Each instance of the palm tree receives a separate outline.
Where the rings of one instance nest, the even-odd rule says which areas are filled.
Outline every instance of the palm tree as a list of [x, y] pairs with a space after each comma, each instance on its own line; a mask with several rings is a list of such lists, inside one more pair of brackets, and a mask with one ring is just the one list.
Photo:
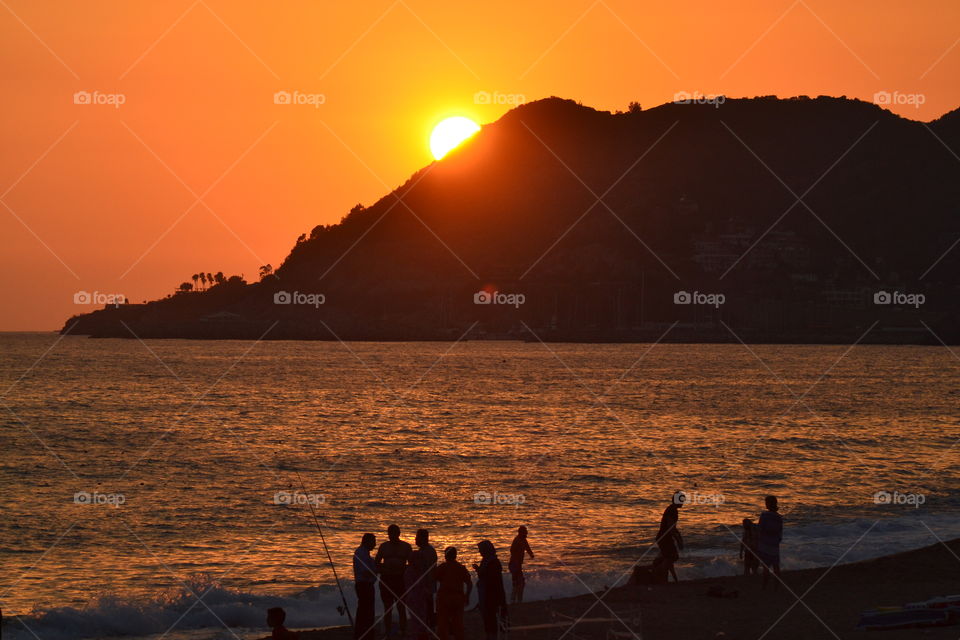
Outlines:
[[202, 284], [204, 289], [206, 288], [206, 284], [207, 280], [206, 275], [203, 271], [198, 274], [199, 275], [199, 279]]
[[215, 275], [214, 277], [217, 284], [222, 284], [226, 282], [226, 278], [223, 272], [222, 271], [218, 271]]
[[212, 273], [209, 272], [205, 275], [207, 275], [207, 279], [208, 285], [212, 287], [214, 283], [214, 278]]
[[192, 289], [196, 288], [199, 278], [199, 274], [194, 273], [191, 277], [194, 283], [194, 287], [190, 288]]

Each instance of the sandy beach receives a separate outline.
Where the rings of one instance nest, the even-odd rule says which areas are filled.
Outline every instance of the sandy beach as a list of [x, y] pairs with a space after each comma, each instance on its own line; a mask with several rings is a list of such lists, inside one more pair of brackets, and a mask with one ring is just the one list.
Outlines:
[[[759, 578], [738, 576], [687, 581], [660, 586], [625, 586], [592, 595], [525, 603], [511, 607], [511, 638], [526, 640], [555, 640], [559, 638], [640, 638], [650, 640], [677, 638], [688, 640], [724, 638], [728, 640], [755, 639], [878, 638], [883, 640], [957, 638], [958, 627], [869, 631], [855, 630], [861, 611], [881, 606], [894, 606], [960, 592], [960, 538], [942, 544], [938, 543], [921, 549], [862, 562], [823, 568], [783, 572], [784, 584], [778, 590], [762, 591]], [[349, 627], [301, 632], [301, 640], [342, 640], [353, 637]], [[483, 638], [479, 613], [472, 611], [466, 613], [467, 638]], [[720, 598], [707, 595], [710, 588], [720, 586], [726, 592], [738, 591], [738, 597]]]

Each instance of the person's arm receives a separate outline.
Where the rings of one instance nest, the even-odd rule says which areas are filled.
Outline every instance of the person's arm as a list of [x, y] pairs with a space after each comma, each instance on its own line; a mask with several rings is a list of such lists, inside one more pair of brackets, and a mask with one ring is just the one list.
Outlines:
[[465, 608], [468, 606], [473, 587], [472, 581], [468, 572], [464, 566], [463, 576], [462, 574], [464, 584], [466, 585], [465, 604]]
[[376, 567], [378, 572], [380, 572], [382, 568], [384, 559], [383, 554], [383, 549], [382, 544], [378, 549], [376, 554], [374, 563]]
[[525, 539], [524, 541], [525, 549], [531, 559], [534, 558], [534, 554], [529, 544], [529, 541]]

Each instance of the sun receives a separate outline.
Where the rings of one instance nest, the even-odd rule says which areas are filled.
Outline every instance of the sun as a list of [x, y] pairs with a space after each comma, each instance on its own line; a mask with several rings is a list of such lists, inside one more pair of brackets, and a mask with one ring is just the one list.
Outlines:
[[430, 137], [430, 149], [436, 160], [441, 159], [450, 151], [480, 130], [480, 126], [470, 119], [462, 116], [453, 116], [445, 119], [435, 126]]

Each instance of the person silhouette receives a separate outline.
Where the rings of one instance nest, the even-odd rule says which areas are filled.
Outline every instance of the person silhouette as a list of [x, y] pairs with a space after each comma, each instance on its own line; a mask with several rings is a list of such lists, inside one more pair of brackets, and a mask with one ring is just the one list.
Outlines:
[[761, 513], [758, 523], [758, 531], [757, 550], [760, 562], [763, 566], [763, 576], [762, 587], [766, 588], [769, 579], [771, 568], [778, 579], [773, 588], [777, 588], [780, 581], [780, 551], [779, 547], [782, 540], [783, 526], [783, 519], [779, 512], [778, 497], [769, 494], [765, 499], [766, 510]]
[[496, 640], [501, 628], [507, 627], [507, 605], [502, 575], [503, 571], [502, 565], [497, 556], [495, 546], [488, 540], [482, 540], [477, 546], [482, 558], [480, 564], [473, 564], [478, 576], [478, 594], [480, 610], [483, 621], [485, 636], [487, 640]]
[[739, 551], [739, 557], [743, 560], [744, 572], [744, 576], [755, 575], [758, 573], [759, 561], [757, 554], [757, 533], [756, 526], [750, 518], [744, 518], [742, 522], [742, 533]]
[[458, 640], [464, 640], [464, 625], [463, 620], [464, 610], [468, 603], [472, 590], [472, 583], [469, 573], [464, 565], [457, 561], [457, 548], [450, 546], [445, 551], [445, 562], [438, 567], [437, 572], [438, 589], [437, 600], [437, 633], [440, 640], [448, 640], [451, 634]]
[[411, 616], [409, 633], [408, 637], [414, 640], [426, 640], [430, 632], [429, 613], [429, 607], [432, 596], [431, 586], [428, 582], [428, 575], [434, 571], [434, 567], [427, 553], [421, 547], [413, 550], [409, 556], [404, 575], [404, 582], [405, 590], [402, 597], [402, 601]]
[[356, 620], [354, 630], [354, 639], [359, 640], [374, 640], [375, 595], [375, 586], [377, 579], [377, 564], [370, 554], [372, 550], [376, 548], [376, 536], [370, 532], [362, 535], [361, 545], [354, 551], [353, 566], [357, 599]]
[[288, 630], [284, 625], [286, 613], [284, 609], [280, 607], [275, 607], [267, 609], [267, 626], [272, 627], [271, 640], [297, 640], [299, 636], [296, 632]]
[[656, 541], [662, 561], [675, 582], [679, 581], [673, 564], [679, 559], [679, 551], [683, 549], [683, 541], [678, 527], [679, 511], [686, 500], [686, 494], [678, 490], [673, 496], [671, 503], [667, 506], [662, 515]]
[[524, 553], [529, 554], [530, 558], [534, 559], [534, 554], [531, 549], [528, 540], [528, 529], [524, 526], [519, 526], [518, 532], [511, 545], [508, 567], [511, 574], [512, 584], [511, 603], [522, 603], [525, 584], [525, 578], [523, 570]]
[[392, 614], [395, 607], [397, 610], [401, 636], [405, 636], [407, 623], [406, 609], [401, 599], [405, 592], [404, 574], [408, 560], [412, 552], [412, 548], [410, 544], [400, 539], [400, 528], [395, 524], [391, 524], [387, 530], [388, 540], [381, 544], [375, 558], [377, 570], [380, 577], [380, 594], [384, 609], [384, 626], [387, 637], [391, 637], [392, 629]]
[[426, 620], [431, 629], [436, 628], [436, 613], [434, 600], [437, 588], [436, 570], [438, 563], [438, 555], [435, 548], [429, 543], [429, 530], [422, 528], [416, 531], [415, 544], [422, 553], [419, 561], [421, 565], [418, 569], [426, 586], [428, 595], [427, 600], [427, 616]]

